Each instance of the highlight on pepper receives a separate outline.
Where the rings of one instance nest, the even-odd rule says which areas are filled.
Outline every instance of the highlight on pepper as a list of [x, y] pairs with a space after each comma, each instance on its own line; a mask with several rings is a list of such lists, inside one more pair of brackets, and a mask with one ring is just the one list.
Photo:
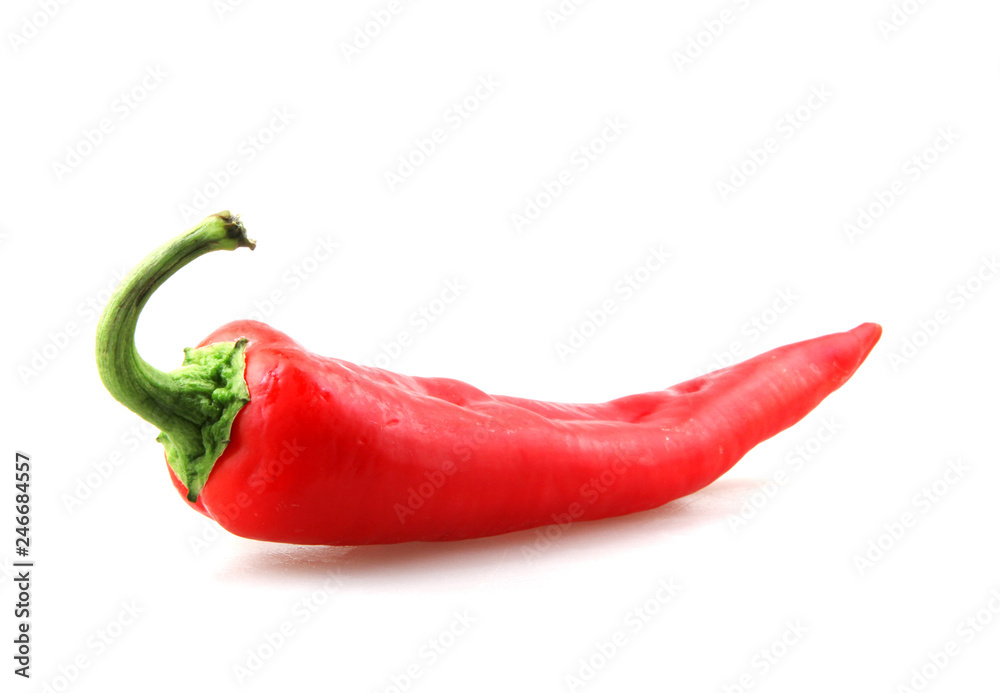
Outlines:
[[[670, 387], [593, 404], [567, 404], [488, 394], [458, 380], [407, 376], [312, 353], [282, 333], [260, 322], [239, 319], [219, 328], [186, 354], [180, 367], [164, 373], [143, 360], [134, 346], [139, 314], [154, 291], [187, 263], [211, 251], [255, 247], [237, 216], [220, 211], [151, 253], [124, 279], [108, 303], [98, 325], [96, 357], [100, 377], [111, 395], [160, 430], [170, 479], [187, 503], [234, 534], [251, 539], [299, 544], [352, 545], [455, 540], [491, 536], [571, 520], [594, 520], [652, 509], [703, 488], [725, 473], [754, 446], [798, 422], [853, 375], [879, 339], [882, 328], [873, 323], [774, 349], [743, 362]], [[590, 481], [603, 476], [615, 480], [597, 489]]]

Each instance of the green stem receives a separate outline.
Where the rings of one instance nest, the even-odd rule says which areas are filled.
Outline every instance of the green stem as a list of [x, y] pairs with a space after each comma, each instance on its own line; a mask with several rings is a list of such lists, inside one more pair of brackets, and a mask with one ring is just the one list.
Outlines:
[[160, 441], [166, 449], [168, 463], [188, 490], [188, 500], [196, 500], [215, 462], [224, 450], [235, 414], [250, 398], [244, 378], [244, 351], [248, 340], [214, 344], [198, 349], [185, 349], [185, 360], [181, 368], [167, 373], [154, 368], [140, 357], [135, 346], [135, 331], [140, 313], [152, 293], [179, 269], [198, 257], [212, 251], [255, 247], [238, 218], [226, 211], [208, 217], [193, 228], [151, 253], [125, 278], [107, 304], [97, 327], [97, 364], [101, 379], [112, 396], [141, 417], [161, 429]]

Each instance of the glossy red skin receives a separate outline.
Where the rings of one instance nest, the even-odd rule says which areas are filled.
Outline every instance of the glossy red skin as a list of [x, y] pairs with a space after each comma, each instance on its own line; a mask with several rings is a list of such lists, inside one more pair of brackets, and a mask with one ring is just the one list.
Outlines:
[[192, 505], [236, 535], [261, 540], [302, 544], [352, 545], [463, 539], [500, 534], [559, 522], [598, 519], [654, 508], [703, 488], [731, 468], [752, 447], [800, 420], [853, 374], [879, 338], [882, 329], [874, 324], [778, 348], [739, 364], [660, 391], [630, 396], [599, 404], [562, 404], [491, 395], [452, 379], [410, 377], [312, 354], [283, 334], [259, 322], [241, 321], [222, 326], [201, 345], [247, 337], [246, 376], [251, 401], [236, 415], [228, 447], [217, 462], [197, 503]]

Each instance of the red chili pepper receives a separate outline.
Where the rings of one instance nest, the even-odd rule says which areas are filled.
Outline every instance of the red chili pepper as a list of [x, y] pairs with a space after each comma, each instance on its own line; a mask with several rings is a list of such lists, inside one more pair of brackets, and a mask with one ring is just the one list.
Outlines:
[[493, 535], [549, 524], [609, 517], [654, 508], [703, 488], [728, 470], [755, 445], [796, 423], [853, 374], [879, 339], [881, 328], [874, 324], [778, 348], [744, 362], [660, 391], [625, 397], [600, 404], [562, 404], [491, 395], [452, 379], [410, 377], [312, 354], [280, 332], [256, 321], [236, 321], [222, 327], [186, 353], [185, 366], [167, 374], [144, 363], [135, 350], [134, 335], [139, 313], [152, 292], [182, 266], [210, 250], [255, 247], [237, 218], [223, 211], [154, 252], [127, 277], [109, 303], [99, 325], [97, 357], [101, 378], [114, 397], [159, 428], [174, 483], [191, 505], [236, 535], [263, 540], [304, 544], [349, 545], [461, 539]]

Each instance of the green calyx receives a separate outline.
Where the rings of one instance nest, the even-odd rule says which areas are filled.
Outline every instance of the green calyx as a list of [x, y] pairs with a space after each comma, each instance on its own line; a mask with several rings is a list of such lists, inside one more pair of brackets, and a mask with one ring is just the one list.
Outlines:
[[233, 250], [240, 247], [255, 248], [238, 218], [227, 211], [210, 216], [188, 231], [154, 251], [129, 273], [109, 300], [97, 327], [96, 354], [99, 373], [106, 388], [117, 400], [162, 431], [158, 439], [165, 447], [168, 464], [188, 491], [188, 501], [196, 501], [218, 459], [225, 450], [235, 416], [250, 399], [244, 374], [246, 339], [186, 349], [183, 366], [171, 372], [159, 371], [141, 359], [135, 347], [135, 331], [139, 315], [151, 294], [179, 269], [201, 255], [216, 250]]
[[184, 365], [167, 375], [175, 381], [183, 395], [185, 408], [199, 414], [190, 426], [164, 428], [157, 439], [165, 448], [168, 464], [188, 490], [188, 500], [196, 501], [215, 463], [229, 443], [231, 427], [237, 413], [249, 400], [249, 393], [244, 377], [246, 338], [234, 342], [222, 342], [199, 348], [185, 348]]

